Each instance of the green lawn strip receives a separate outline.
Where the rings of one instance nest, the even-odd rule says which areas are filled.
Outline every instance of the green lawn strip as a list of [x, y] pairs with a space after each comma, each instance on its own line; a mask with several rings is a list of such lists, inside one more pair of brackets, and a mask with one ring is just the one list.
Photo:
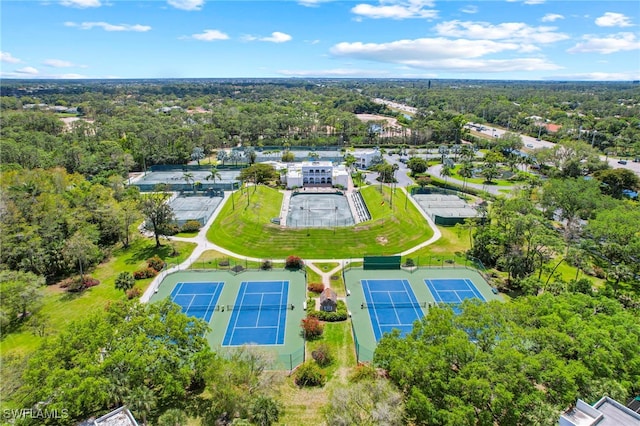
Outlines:
[[[562, 262], [555, 271], [553, 275], [559, 275], [562, 280], [567, 283], [574, 280], [576, 277], [577, 268], [566, 263], [567, 262]], [[578, 279], [587, 278], [593, 283], [593, 287], [604, 288], [606, 281], [605, 279], [600, 278], [583, 273], [581, 270], [578, 274]], [[550, 270], [560, 261], [555, 259], [550, 262], [550, 268], [548, 271], [543, 271], [541, 279], [544, 285], [549, 277]], [[538, 273], [536, 270], [533, 274], [537, 277]], [[554, 277], [549, 280], [550, 283], [554, 281]]]
[[[227, 255], [216, 250], [211, 249], [203, 252], [199, 258], [189, 266], [189, 269], [228, 269], [236, 265], [240, 265], [247, 269], [260, 269], [262, 265], [262, 262], [251, 261]], [[220, 264], [220, 263], [225, 260], [230, 263], [226, 266]], [[283, 267], [283, 264], [275, 264], [275, 268]]]
[[250, 202], [247, 208], [247, 193], [238, 195], [235, 201], [236, 209], [232, 211], [232, 204], [227, 200], [221, 212], [207, 234], [208, 239], [216, 244], [236, 253], [261, 258], [284, 258], [293, 254], [306, 258], [338, 258], [360, 257], [364, 254], [390, 254], [402, 251], [428, 239], [432, 234], [423, 217], [412, 204], [404, 202], [404, 195], [398, 189], [394, 198], [394, 210], [387, 208], [386, 212], [380, 208], [383, 196], [373, 188], [364, 188], [363, 194], [367, 203], [371, 207], [374, 219], [354, 226], [337, 229], [291, 229], [272, 224], [269, 219], [279, 216], [282, 195], [276, 190], [261, 186], [255, 194], [250, 188]]
[[321, 425], [325, 424], [323, 415], [321, 409], [328, 401], [328, 394], [325, 387], [301, 388], [296, 385], [294, 381], [294, 375], [286, 378], [280, 388], [279, 400], [283, 405], [284, 413], [279, 420], [278, 424], [283, 425]]
[[[101, 281], [99, 285], [88, 289], [80, 293], [69, 293], [55, 285], [48, 286], [43, 289], [44, 293], [43, 304], [41, 312], [46, 319], [45, 333], [54, 334], [63, 329], [65, 325], [74, 320], [85, 317], [97, 310], [102, 310], [111, 301], [127, 298], [123, 292], [114, 288], [115, 279], [120, 272], [132, 272], [146, 266], [146, 260], [156, 254], [169, 263], [183, 262], [195, 248], [195, 244], [175, 241], [171, 243], [178, 253], [177, 256], [169, 256], [174, 249], [167, 244], [157, 249], [151, 239], [140, 238], [133, 241], [128, 249], [121, 248], [114, 250], [111, 257], [88, 274]], [[26, 326], [18, 332], [6, 336], [0, 343], [0, 351], [4, 354], [13, 351], [28, 353], [34, 350], [39, 344], [41, 339], [34, 336]], [[143, 292], [152, 279], [137, 280], [135, 286]]]
[[403, 265], [407, 258], [411, 258], [417, 266], [442, 266], [443, 261], [451, 260], [460, 265], [464, 265], [465, 261], [464, 252], [470, 248], [469, 234], [469, 230], [458, 227], [447, 227], [439, 226], [438, 228], [442, 234], [442, 237], [434, 243], [418, 250], [402, 258]]
[[349, 321], [343, 321], [339, 322], [328, 322], [324, 323], [324, 331], [320, 339], [307, 342], [307, 353], [312, 356], [312, 352], [322, 344], [326, 345], [333, 360], [329, 365], [323, 368], [329, 382], [335, 379], [345, 383], [348, 370], [356, 366], [355, 349], [354, 343], [351, 331], [351, 326]]
[[196, 231], [192, 232], [180, 232], [174, 235], [177, 237], [188, 238], [192, 238], [197, 236], [199, 232], [200, 231]]

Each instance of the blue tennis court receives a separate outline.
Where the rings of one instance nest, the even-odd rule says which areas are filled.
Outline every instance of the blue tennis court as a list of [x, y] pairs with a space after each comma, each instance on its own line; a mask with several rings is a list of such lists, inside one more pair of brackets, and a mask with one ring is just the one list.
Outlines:
[[463, 300], [468, 299], [476, 298], [482, 301], [487, 301], [485, 299], [475, 286], [471, 280], [467, 279], [425, 279], [424, 281], [433, 296], [436, 303], [442, 303], [451, 304], [453, 309], [456, 314], [460, 313], [460, 309], [456, 305], [460, 304]]
[[424, 316], [422, 308], [427, 304], [418, 302], [407, 280], [384, 279], [361, 280], [366, 303], [361, 308], [367, 307], [376, 340], [380, 340], [384, 333], [397, 329], [404, 335], [410, 332], [413, 328], [413, 323]]
[[183, 283], [181, 282], [176, 284], [171, 294], [171, 300], [182, 307], [182, 311], [187, 315], [203, 319], [207, 322], [209, 322], [216, 308], [216, 304], [221, 293], [224, 283], [222, 282], [189, 282]]
[[285, 329], [287, 310], [292, 306], [287, 304], [289, 281], [249, 281], [251, 282], [241, 282], [235, 305], [227, 307], [232, 313], [223, 341], [222, 346], [233, 346], [247, 344], [272, 345], [284, 343]]

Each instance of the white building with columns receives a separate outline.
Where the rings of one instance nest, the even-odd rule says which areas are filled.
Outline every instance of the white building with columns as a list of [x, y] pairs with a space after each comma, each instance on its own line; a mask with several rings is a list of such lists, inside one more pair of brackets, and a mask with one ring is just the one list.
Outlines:
[[286, 184], [287, 188], [310, 186], [342, 186], [346, 188], [348, 185], [348, 172], [343, 165], [335, 166], [331, 161], [306, 161], [299, 163], [289, 164], [286, 175]]

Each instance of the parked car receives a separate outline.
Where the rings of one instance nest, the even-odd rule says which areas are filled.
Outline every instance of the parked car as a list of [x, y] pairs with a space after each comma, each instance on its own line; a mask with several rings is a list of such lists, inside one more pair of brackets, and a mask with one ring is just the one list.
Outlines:
[[527, 144], [526, 147], [529, 148], [534, 148], [534, 145], [532, 144]]
[[627, 161], [625, 160], [620, 160], [619, 159], [618, 164], [625, 165], [627, 164]]

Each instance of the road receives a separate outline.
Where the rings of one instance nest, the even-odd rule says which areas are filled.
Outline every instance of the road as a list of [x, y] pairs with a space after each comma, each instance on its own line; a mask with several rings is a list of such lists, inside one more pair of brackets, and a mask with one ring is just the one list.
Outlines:
[[[640, 162], [634, 162], [628, 159], [625, 164], [618, 163], [619, 158], [610, 158], [604, 155], [600, 155], [601, 160], [606, 162], [613, 168], [624, 168], [632, 171], [636, 174], [640, 176]], [[553, 147], [555, 143], [543, 140], [539, 140], [530, 136], [519, 134], [522, 138], [525, 151], [542, 148], [548, 148]], [[474, 123], [468, 123], [467, 125], [480, 126], [484, 129], [478, 132], [490, 137], [499, 137], [508, 131], [482, 124]]]

